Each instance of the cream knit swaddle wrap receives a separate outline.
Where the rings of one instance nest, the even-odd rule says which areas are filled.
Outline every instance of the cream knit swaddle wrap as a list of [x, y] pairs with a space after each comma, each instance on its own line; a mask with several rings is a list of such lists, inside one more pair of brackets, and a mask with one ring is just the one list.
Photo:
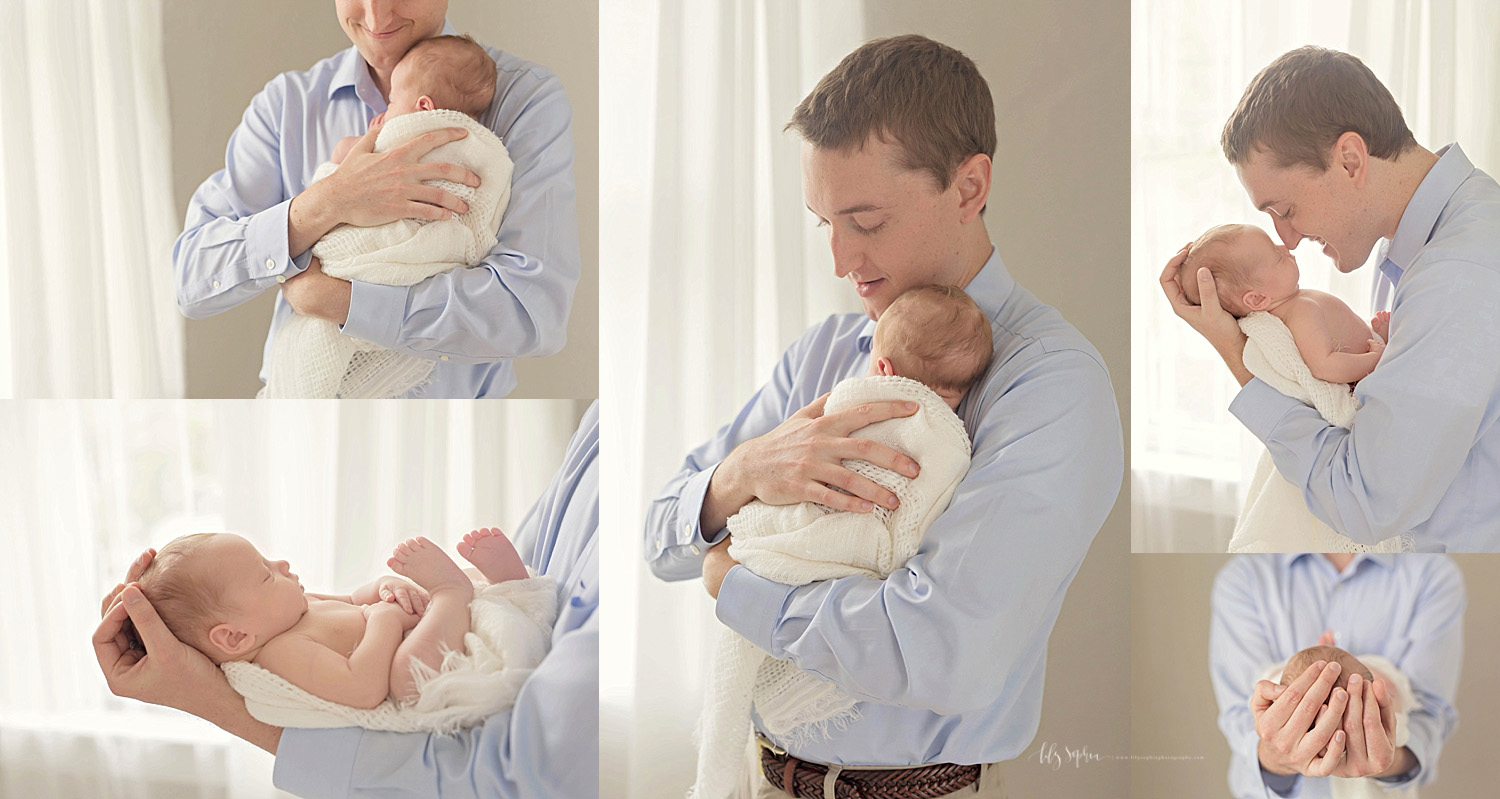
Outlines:
[[[825, 414], [871, 402], [898, 400], [916, 401], [920, 408], [913, 416], [876, 423], [853, 433], [913, 457], [922, 467], [918, 478], [908, 478], [862, 461], [844, 461], [845, 466], [894, 492], [901, 502], [896, 511], [877, 508], [871, 513], [841, 512], [811, 502], [777, 507], [754, 500], [727, 521], [733, 540], [728, 554], [759, 576], [791, 586], [855, 575], [881, 580], [912, 558], [932, 521], [942, 513], [969, 467], [970, 443], [962, 422], [938, 395], [921, 383], [900, 376], [847, 379], [836, 385], [825, 406]], [[830, 724], [838, 727], [857, 717], [856, 700], [831, 683], [799, 669], [789, 661], [776, 660], [727, 627], [722, 630], [700, 723], [697, 782], [689, 795], [702, 799], [733, 797], [748, 784], [746, 749], [750, 742], [752, 705], [769, 733], [794, 743], [824, 732]]]
[[[337, 226], [311, 248], [327, 276], [387, 286], [409, 286], [448, 271], [478, 263], [493, 249], [510, 194], [513, 164], [501, 140], [491, 131], [461, 112], [446, 110], [410, 112], [389, 121], [378, 134], [375, 152], [386, 152], [422, 134], [451, 127], [465, 128], [467, 137], [435, 148], [419, 161], [453, 163], [478, 174], [481, 184], [477, 189], [443, 180], [428, 182], [466, 201], [469, 212], [437, 221], [402, 219], [373, 227]], [[399, 396], [424, 383], [431, 371], [434, 361], [390, 350], [345, 336], [334, 322], [293, 314], [277, 332], [262, 398], [386, 398]], [[314, 182], [330, 175], [338, 167], [326, 162], [316, 171]]]
[[[1268, 450], [1261, 455], [1227, 551], [1232, 552], [1315, 552], [1340, 553], [1409, 551], [1414, 548], [1409, 536], [1396, 536], [1372, 546], [1357, 543], [1324, 524], [1308, 508], [1300, 491], [1277, 472]], [[1247, 370], [1279, 392], [1313, 406], [1329, 423], [1347, 429], [1352, 425], [1359, 405], [1348, 385], [1328, 382], [1313, 377], [1284, 322], [1268, 312], [1253, 312], [1238, 321], [1248, 339], [1242, 356]]]
[[[1394, 691], [1397, 705], [1394, 715], [1393, 745], [1397, 748], [1407, 745], [1410, 737], [1409, 714], [1420, 707], [1412, 690], [1409, 678], [1388, 659], [1378, 655], [1355, 655], [1356, 659], [1363, 663], [1376, 678], [1386, 680]], [[1371, 778], [1349, 778], [1329, 777], [1332, 799], [1418, 799], [1415, 783], [1404, 788], [1391, 788]], [[1284, 662], [1264, 670], [1260, 678], [1275, 683], [1281, 680], [1285, 666]]]
[[381, 731], [454, 733], [481, 723], [488, 717], [512, 706], [521, 686], [547, 654], [558, 609], [557, 582], [550, 577], [534, 577], [491, 585], [476, 582], [474, 598], [470, 604], [471, 624], [464, 640], [464, 651], [447, 653], [438, 672], [414, 667], [419, 697], [405, 706], [389, 698], [373, 709], [355, 708], [321, 699], [258, 665], [245, 662], [226, 662], [221, 666], [233, 688], [245, 698], [248, 712], [261, 722], [280, 727], [317, 728], [357, 726]]

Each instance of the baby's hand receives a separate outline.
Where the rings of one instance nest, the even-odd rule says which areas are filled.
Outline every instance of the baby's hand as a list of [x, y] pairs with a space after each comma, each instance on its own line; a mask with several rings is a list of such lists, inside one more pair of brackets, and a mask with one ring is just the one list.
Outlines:
[[345, 137], [340, 140], [329, 160], [335, 164], [341, 164], [351, 151], [353, 147], [360, 139], [360, 137]]
[[1389, 331], [1390, 311], [1381, 311], [1372, 318], [1370, 324], [1374, 332], [1384, 341], [1389, 342]]
[[408, 612], [393, 602], [382, 602], [371, 605], [361, 606], [368, 623], [387, 615], [397, 619], [403, 632], [408, 631], [415, 627], [420, 619], [416, 614]]
[[430, 600], [426, 591], [402, 578], [391, 576], [379, 578], [376, 584], [378, 595], [382, 602], [399, 604], [402, 609], [419, 617], [423, 616]]

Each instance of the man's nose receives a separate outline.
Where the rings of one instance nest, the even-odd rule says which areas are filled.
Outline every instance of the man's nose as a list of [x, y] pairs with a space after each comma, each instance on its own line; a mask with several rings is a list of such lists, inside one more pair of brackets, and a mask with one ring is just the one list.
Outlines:
[[386, 32], [394, 18], [394, 0], [365, 0], [365, 9], [366, 25], [373, 32]]
[[1288, 221], [1281, 217], [1272, 214], [1273, 222], [1275, 229], [1283, 244], [1290, 250], [1295, 250], [1303, 237]]
[[836, 226], [831, 225], [829, 237], [830, 245], [835, 267], [835, 277], [842, 279], [860, 267], [859, 252], [855, 242], [846, 234], [839, 231]]

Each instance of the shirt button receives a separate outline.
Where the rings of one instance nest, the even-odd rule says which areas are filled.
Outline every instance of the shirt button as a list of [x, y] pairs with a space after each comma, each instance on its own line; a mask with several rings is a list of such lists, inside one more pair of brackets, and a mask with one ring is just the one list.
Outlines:
[[449, 361], [450, 357], [446, 355], [443, 355], [439, 357], [441, 361]]
[[288, 279], [283, 275], [276, 275], [276, 279], [278, 283], [285, 283]]
[[701, 554], [701, 549], [696, 545], [691, 545], [690, 548], [691, 552], [695, 555]]
[[216, 281], [213, 281], [212, 285], [214, 289], [219, 289], [221, 284], [220, 285], [220, 281], [214, 280]]
[[267, 270], [274, 270], [276, 266], [276, 263], [274, 259], [267, 259], [266, 264]]

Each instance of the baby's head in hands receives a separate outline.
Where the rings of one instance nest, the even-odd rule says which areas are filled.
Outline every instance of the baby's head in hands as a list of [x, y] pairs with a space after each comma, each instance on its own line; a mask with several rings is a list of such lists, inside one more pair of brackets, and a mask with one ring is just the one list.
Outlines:
[[1276, 245], [1264, 231], [1252, 225], [1232, 224], [1217, 226], [1204, 233], [1191, 245], [1178, 273], [1178, 281], [1188, 301], [1194, 305], [1201, 305], [1197, 275], [1200, 268], [1207, 266], [1214, 278], [1221, 307], [1235, 317], [1240, 318], [1253, 311], [1268, 311], [1297, 294], [1299, 273], [1296, 261], [1285, 246]]
[[989, 319], [966, 293], [956, 287], [929, 285], [910, 289], [899, 296], [881, 313], [873, 335], [868, 376], [903, 376], [925, 384], [940, 396], [951, 408], [956, 409], [968, 390], [984, 376], [993, 354], [993, 340]]
[[1280, 684], [1284, 686], [1288, 685], [1317, 661], [1336, 662], [1342, 667], [1334, 685], [1348, 690], [1348, 681], [1351, 674], [1358, 673], [1366, 682], [1372, 682], [1375, 678], [1372, 672], [1360, 661], [1344, 650], [1337, 647], [1319, 645], [1302, 650], [1291, 657], [1284, 668]]
[[233, 534], [202, 534], [179, 537], [162, 547], [138, 580], [141, 590], [171, 632], [180, 640], [204, 653], [216, 663], [250, 659], [266, 642], [294, 626], [308, 609], [307, 599], [298, 580], [285, 561], [267, 561], [248, 540]]

